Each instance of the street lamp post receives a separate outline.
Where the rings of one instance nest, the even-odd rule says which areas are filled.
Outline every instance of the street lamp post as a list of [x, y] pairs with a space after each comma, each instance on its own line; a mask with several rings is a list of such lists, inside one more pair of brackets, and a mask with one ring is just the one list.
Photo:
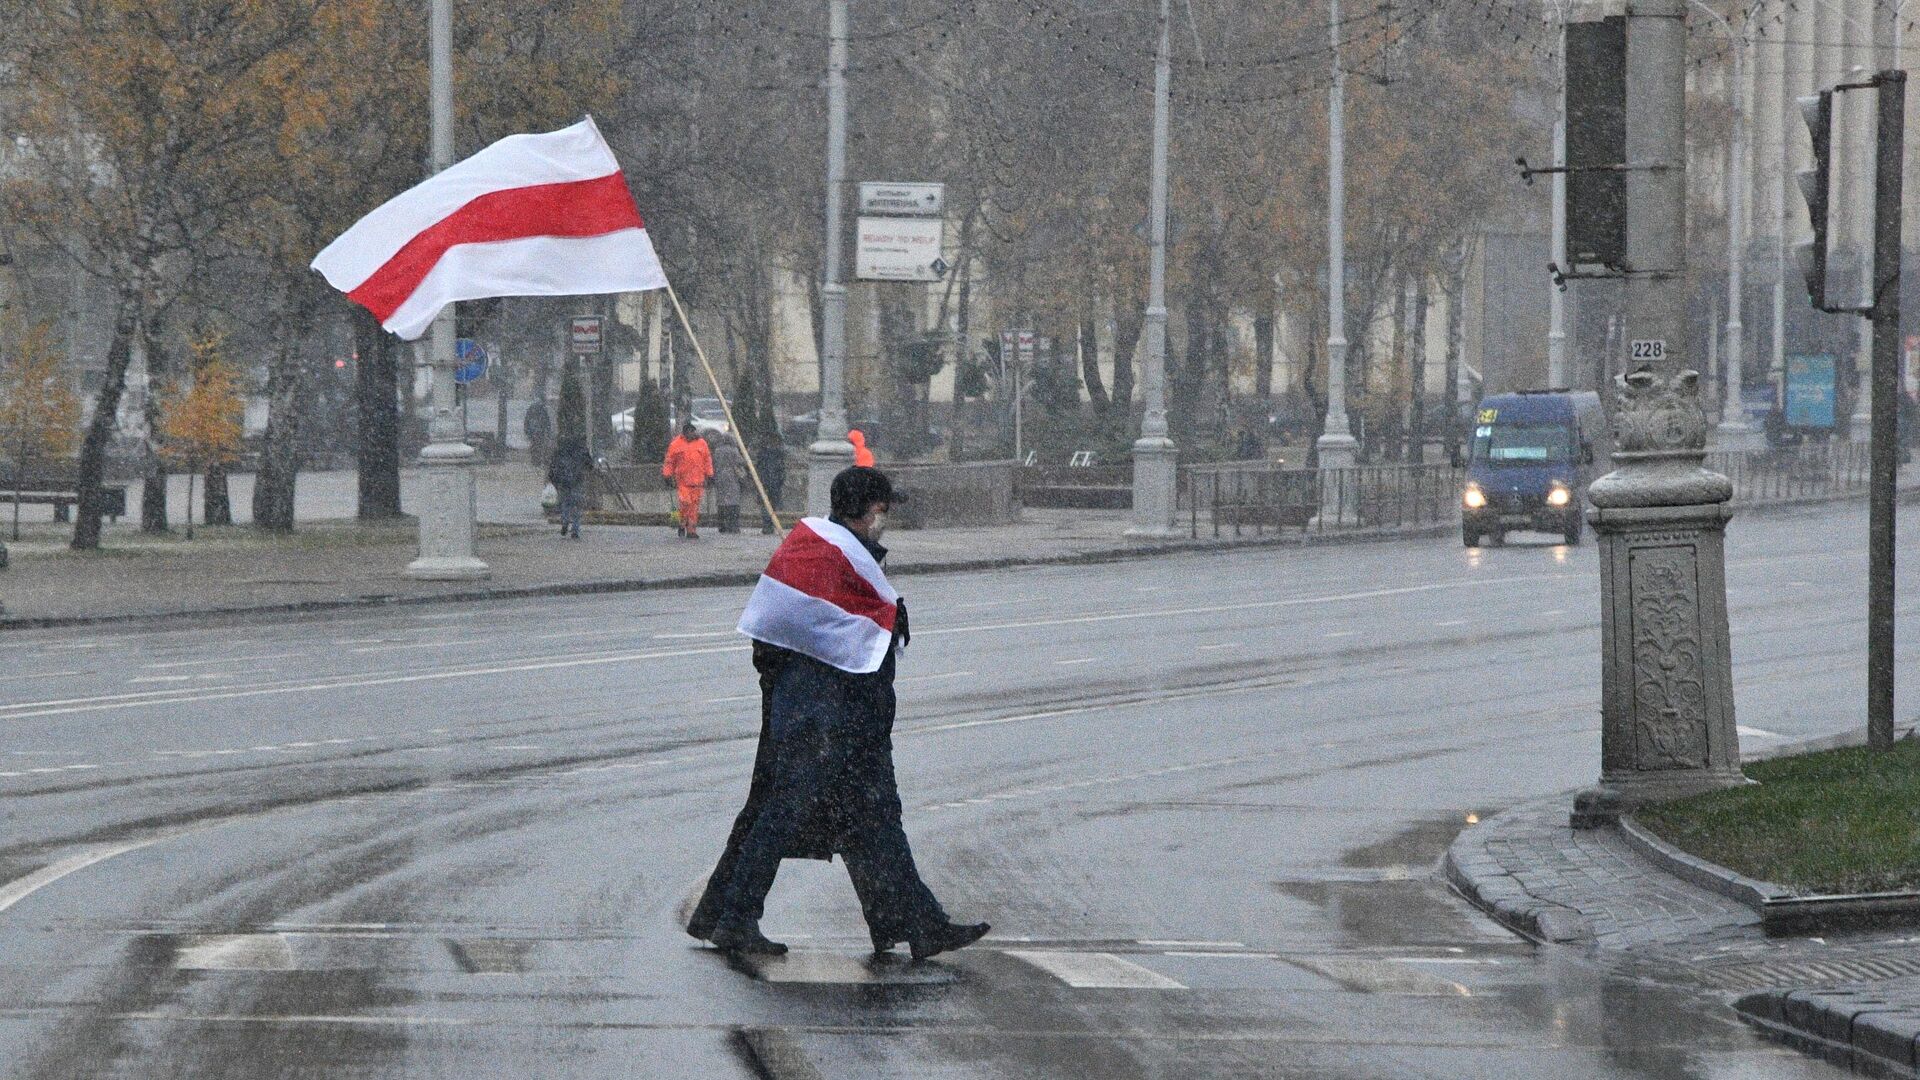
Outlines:
[[1168, 434], [1165, 400], [1165, 356], [1167, 311], [1165, 303], [1165, 251], [1167, 235], [1167, 210], [1170, 74], [1170, 0], [1161, 0], [1158, 11], [1149, 228], [1149, 295], [1143, 321], [1143, 414], [1140, 436], [1134, 445], [1133, 523], [1127, 531], [1130, 536], [1150, 538], [1172, 536], [1177, 476], [1177, 451]]
[[1748, 179], [1747, 166], [1748, 110], [1745, 92], [1746, 67], [1751, 41], [1737, 35], [1727, 20], [1700, 0], [1689, 0], [1698, 9], [1710, 17], [1727, 36], [1733, 64], [1730, 100], [1732, 115], [1731, 148], [1726, 184], [1728, 288], [1722, 385], [1723, 405], [1722, 417], [1714, 433], [1714, 442], [1722, 450], [1741, 450], [1758, 448], [1760, 432], [1748, 422], [1741, 394], [1743, 383], [1744, 331], [1742, 312], [1744, 295], [1743, 280], [1746, 241], [1745, 210]]
[[815, 441], [809, 447], [806, 507], [810, 516], [825, 517], [830, 513], [830, 488], [833, 477], [853, 463], [853, 448], [848, 441], [844, 391], [846, 351], [845, 322], [847, 291], [842, 276], [842, 231], [841, 216], [846, 152], [848, 19], [847, 0], [829, 0], [828, 129], [825, 222], [825, 262], [822, 286], [821, 363], [821, 397]]
[[1346, 361], [1348, 342], [1345, 335], [1344, 260], [1344, 73], [1340, 59], [1340, 0], [1329, 0], [1329, 19], [1332, 66], [1329, 105], [1328, 273], [1327, 408], [1323, 432], [1317, 443], [1319, 467], [1323, 470], [1351, 467], [1355, 462], [1356, 442], [1351, 432], [1346, 407]]
[[[421, 580], [471, 580], [489, 577], [489, 567], [474, 554], [474, 449], [468, 445], [456, 398], [455, 371], [456, 305], [448, 304], [432, 324], [429, 350], [432, 374], [429, 444], [421, 451], [422, 477], [418, 515], [419, 554], [406, 568], [408, 577]], [[451, 0], [432, 0], [430, 15], [430, 103], [432, 166], [436, 174], [453, 164], [452, 74], [451, 67], [452, 18]]]

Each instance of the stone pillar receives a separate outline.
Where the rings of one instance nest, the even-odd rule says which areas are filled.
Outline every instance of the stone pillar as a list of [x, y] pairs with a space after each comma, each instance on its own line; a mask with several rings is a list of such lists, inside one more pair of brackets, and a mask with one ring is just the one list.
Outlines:
[[1570, 823], [1577, 829], [1610, 824], [1637, 805], [1743, 783], [1732, 696], [1723, 542], [1732, 489], [1729, 479], [1702, 467], [1708, 427], [1698, 399], [1699, 374], [1686, 370], [1668, 378], [1643, 369], [1621, 378], [1615, 469], [1591, 485], [1589, 518], [1599, 539], [1602, 593], [1602, 772], [1599, 784], [1576, 797]]

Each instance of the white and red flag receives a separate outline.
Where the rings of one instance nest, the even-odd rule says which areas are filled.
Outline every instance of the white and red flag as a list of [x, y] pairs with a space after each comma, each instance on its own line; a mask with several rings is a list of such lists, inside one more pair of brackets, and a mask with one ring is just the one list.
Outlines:
[[407, 341], [420, 337], [446, 303], [496, 296], [588, 295], [664, 288], [667, 281], [620, 167], [592, 118], [557, 131], [506, 137], [377, 207], [319, 253], [312, 264], [329, 283], [372, 312], [385, 328]]
[[752, 593], [737, 629], [752, 639], [790, 649], [845, 671], [870, 674], [883, 664], [893, 637], [899, 594], [891, 587], [878, 563], [851, 531], [826, 519], [809, 517], [798, 522], [775, 552]]

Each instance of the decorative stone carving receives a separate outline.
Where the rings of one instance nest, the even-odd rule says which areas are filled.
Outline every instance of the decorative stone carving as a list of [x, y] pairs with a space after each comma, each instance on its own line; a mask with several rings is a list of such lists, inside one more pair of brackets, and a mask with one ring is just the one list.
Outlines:
[[1641, 771], [1705, 768], [1708, 745], [1705, 682], [1698, 619], [1698, 591], [1695, 576], [1695, 553], [1689, 546], [1638, 550], [1630, 556], [1634, 642], [1634, 693], [1635, 767]]
[[1682, 371], [1667, 380], [1644, 367], [1616, 378], [1620, 393], [1620, 408], [1616, 420], [1615, 444], [1619, 452], [1630, 453], [1677, 451], [1704, 451], [1708, 432], [1707, 420], [1698, 402], [1699, 374], [1691, 370]]
[[1617, 469], [1596, 481], [1589, 490], [1592, 504], [1602, 508], [1691, 505], [1726, 502], [1732, 498], [1731, 480], [1702, 467], [1709, 425], [1699, 402], [1699, 373], [1686, 369], [1666, 379], [1645, 367], [1617, 378], [1620, 407], [1614, 418], [1616, 448], [1612, 456]]

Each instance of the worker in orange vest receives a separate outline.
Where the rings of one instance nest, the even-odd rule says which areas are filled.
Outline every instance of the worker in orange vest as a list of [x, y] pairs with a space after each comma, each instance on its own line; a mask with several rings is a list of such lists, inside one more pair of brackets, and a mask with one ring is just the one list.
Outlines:
[[714, 475], [711, 452], [705, 440], [699, 437], [693, 423], [683, 424], [681, 435], [672, 440], [666, 453], [662, 475], [675, 485], [680, 513], [679, 535], [685, 538], [698, 538], [697, 525], [706, 481]]
[[874, 467], [876, 459], [872, 451], [868, 448], [864, 433], [858, 429], [850, 429], [847, 434], [848, 440], [854, 448], [854, 466], [859, 467]]

